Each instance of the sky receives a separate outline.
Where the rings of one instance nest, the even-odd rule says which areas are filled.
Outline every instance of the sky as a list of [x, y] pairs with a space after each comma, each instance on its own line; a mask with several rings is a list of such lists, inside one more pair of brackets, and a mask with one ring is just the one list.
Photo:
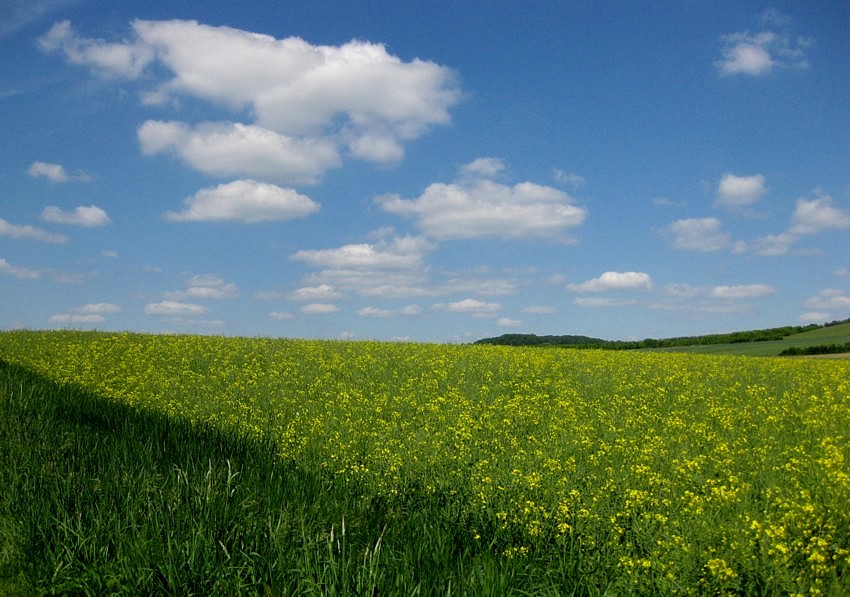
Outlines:
[[850, 318], [850, 11], [842, 0], [793, 2], [672, 0], [655, 2], [371, 1], [190, 2], [184, 1], [4, 0], [0, 13], [0, 329], [84, 329], [255, 336], [465, 342], [506, 333], [577, 334], [609, 339], [661, 338], [834, 321]]

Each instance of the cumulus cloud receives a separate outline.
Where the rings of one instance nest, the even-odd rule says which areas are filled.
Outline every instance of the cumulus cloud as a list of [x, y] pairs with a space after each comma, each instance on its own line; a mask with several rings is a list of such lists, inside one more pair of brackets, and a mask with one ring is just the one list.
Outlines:
[[209, 309], [201, 305], [170, 300], [166, 300], [161, 302], [148, 304], [143, 311], [148, 315], [173, 316], [198, 316], [208, 313]]
[[8, 275], [24, 279], [34, 279], [39, 278], [41, 274], [37, 271], [18, 266], [14, 266], [3, 258], [0, 258], [0, 274]]
[[301, 312], [308, 315], [327, 314], [334, 313], [340, 310], [335, 304], [325, 303], [311, 303], [300, 308]]
[[29, 225], [18, 225], [12, 224], [1, 218], [0, 219], [0, 236], [9, 236], [15, 239], [22, 238], [32, 240], [54, 243], [66, 243], [68, 239], [65, 235], [51, 233]]
[[711, 297], [726, 299], [741, 299], [763, 297], [775, 293], [775, 288], [762, 284], [748, 284], [750, 285], [726, 286], [715, 286], [709, 293]]
[[313, 45], [297, 37], [281, 39], [228, 27], [217, 27], [184, 20], [158, 21], [133, 20], [131, 39], [115, 43], [79, 36], [67, 20], [56, 24], [38, 41], [45, 52], [61, 52], [70, 63], [88, 66], [101, 74], [154, 83], [141, 95], [146, 104], [166, 104], [185, 95], [232, 110], [236, 114], [249, 114], [254, 121], [246, 126], [235, 123], [204, 124], [193, 127], [185, 123], [147, 122], [140, 131], [140, 141], [145, 152], [173, 151], [194, 168], [220, 175], [244, 175], [294, 184], [314, 181], [327, 169], [338, 165], [341, 148], [355, 158], [383, 163], [396, 162], [404, 156], [403, 143], [423, 135], [431, 126], [449, 123], [449, 109], [462, 97], [455, 73], [450, 68], [420, 59], [406, 61], [387, 52], [384, 45], [356, 40], [337, 46]]
[[269, 319], [276, 321], [286, 321], [296, 319], [296, 315], [290, 312], [274, 311], [268, 314]]
[[291, 300], [298, 301], [315, 301], [332, 300], [342, 298], [342, 294], [335, 289], [331, 284], [320, 284], [316, 286], [301, 287], [290, 293], [286, 296]]
[[166, 212], [165, 218], [170, 221], [226, 221], [248, 223], [293, 219], [307, 216], [318, 211], [321, 206], [308, 197], [293, 190], [251, 180], [238, 180], [209, 188], [205, 188], [184, 200], [185, 209], [180, 212]]
[[595, 292], [649, 290], [654, 286], [650, 277], [647, 273], [630, 271], [626, 272], [616, 272], [610, 271], [604, 273], [598, 278], [588, 280], [579, 284], [569, 284], [568, 288], [575, 292]]
[[49, 206], [44, 208], [41, 214], [41, 219], [47, 222], [88, 227], [99, 227], [111, 224], [111, 220], [103, 209], [91, 204], [90, 206], [79, 206], [72, 211], [66, 211], [54, 206]]
[[779, 256], [787, 254], [795, 243], [807, 235], [813, 235], [829, 230], [841, 230], [850, 229], [850, 214], [832, 205], [832, 198], [828, 195], [820, 194], [813, 199], [798, 198], [789, 228], [778, 234], [759, 237], [747, 245], [748, 249], [756, 254], [763, 256]]
[[523, 313], [536, 314], [552, 314], [557, 313], [557, 309], [555, 307], [547, 306], [535, 305], [522, 308], [521, 310]]
[[841, 230], [850, 228], [850, 214], [832, 205], [832, 198], [827, 195], [823, 195], [809, 200], [803, 198], [797, 199], [795, 211], [792, 217], [792, 225], [789, 232], [793, 234], [804, 235], [815, 234], [825, 230]]
[[329, 168], [339, 165], [340, 159], [333, 140], [316, 137], [295, 137], [278, 133], [260, 126], [226, 122], [207, 122], [194, 126], [181, 122], [166, 122], [149, 120], [140, 126], [137, 132], [142, 152], [148, 155], [167, 152], [177, 155], [188, 165], [204, 173], [218, 177], [243, 176], [294, 184], [313, 184]]
[[807, 308], [830, 312], [850, 313], [850, 294], [846, 290], [836, 289], [824, 289], [806, 300], [805, 305]]
[[503, 170], [503, 164], [494, 158], [482, 158], [463, 167], [460, 180], [451, 184], [431, 183], [417, 199], [404, 199], [397, 195], [385, 195], [376, 198], [376, 202], [387, 212], [416, 219], [418, 226], [427, 237], [443, 240], [495, 237], [500, 238], [524, 238], [547, 237], [567, 239], [564, 232], [581, 224], [588, 214], [584, 208], [573, 205], [571, 197], [559, 189], [530, 182], [524, 182], [509, 186], [492, 179]]
[[690, 218], [678, 220], [669, 225], [664, 232], [673, 237], [673, 247], [677, 249], [705, 252], [711, 252], [720, 250], [730, 245], [732, 236], [722, 230], [722, 223], [718, 218], [712, 217], [705, 218]]
[[516, 327], [520, 326], [524, 323], [520, 320], [511, 319], [506, 317], [502, 317], [498, 319], [497, 324], [500, 327]]
[[69, 175], [62, 165], [44, 162], [40, 161], [36, 161], [31, 164], [27, 171], [28, 175], [34, 178], [45, 178], [54, 183], [62, 183], [70, 181], [89, 181], [91, 177], [84, 173], [79, 173], [75, 175]]
[[714, 62], [721, 76], [745, 75], [757, 77], [769, 74], [778, 69], [787, 68], [808, 69], [806, 51], [811, 44], [811, 40], [799, 37], [795, 38], [783, 31], [763, 31], [753, 34], [745, 31], [721, 36], [721, 49], [722, 59]]
[[391, 298], [422, 296], [427, 293], [425, 289], [427, 268], [424, 263], [424, 255], [435, 247], [423, 237], [404, 236], [400, 237], [381, 238], [371, 243], [348, 244], [335, 249], [299, 250], [289, 258], [320, 270], [308, 276], [305, 282], [312, 286], [327, 285], [341, 291], [351, 291], [363, 296]]
[[736, 209], [750, 206], [763, 197], [767, 191], [764, 176], [760, 174], [749, 176], [738, 176], [734, 174], [728, 173], [722, 177], [718, 186], [716, 204], [723, 207]]
[[578, 297], [574, 299], [574, 303], [578, 306], [592, 308], [609, 308], [630, 306], [636, 304], [636, 301], [632, 299], [616, 299], [601, 297]]
[[444, 303], [437, 303], [433, 305], [433, 309], [447, 312], [467, 314], [476, 317], [494, 317], [501, 308], [501, 304], [497, 303], [486, 302], [471, 298], [467, 298], [459, 301]]
[[49, 323], [62, 324], [89, 324], [104, 323], [106, 319], [104, 315], [117, 313], [121, 312], [121, 307], [111, 303], [102, 302], [87, 304], [65, 313], [59, 313], [54, 315], [49, 318]]
[[410, 305], [397, 309], [383, 309], [370, 306], [361, 309], [357, 312], [361, 317], [382, 318], [394, 318], [400, 316], [416, 316], [422, 313], [421, 307], [417, 305]]
[[239, 296], [239, 289], [235, 284], [228, 282], [219, 276], [212, 274], [202, 274], [191, 277], [187, 282], [187, 289], [183, 291], [174, 291], [165, 293], [167, 299], [175, 301], [180, 301], [187, 298], [200, 299], [232, 299]]

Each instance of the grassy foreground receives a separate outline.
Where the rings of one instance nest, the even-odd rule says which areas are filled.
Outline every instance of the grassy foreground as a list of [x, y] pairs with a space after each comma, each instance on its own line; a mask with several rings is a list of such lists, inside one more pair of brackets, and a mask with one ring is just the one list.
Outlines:
[[504, 594], [512, 588], [545, 593], [577, 583], [566, 568], [554, 575], [530, 562], [500, 559], [466, 537], [457, 513], [440, 495], [388, 502], [281, 460], [271, 445], [208, 426], [130, 408], [75, 388], [63, 387], [21, 368], [0, 362], [0, 586], [2, 595], [65, 594], [266, 594], [283, 595], [306, 594]]
[[9, 490], [0, 501], [0, 593], [55, 592], [345, 594], [848, 594], [850, 579], [850, 362], [671, 354], [144, 335], [46, 332], [0, 334], [0, 483]]

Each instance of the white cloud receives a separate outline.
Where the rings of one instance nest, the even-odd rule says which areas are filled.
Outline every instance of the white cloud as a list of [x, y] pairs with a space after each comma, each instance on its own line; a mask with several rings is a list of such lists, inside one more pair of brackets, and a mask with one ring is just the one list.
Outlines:
[[205, 314], [210, 310], [200, 305], [190, 303], [186, 303], [170, 300], [166, 300], [159, 303], [152, 303], [147, 305], [144, 310], [145, 314], [150, 315], [177, 316], [196, 316]]
[[477, 317], [489, 317], [494, 316], [501, 309], [501, 305], [497, 303], [490, 303], [471, 298], [467, 298], [459, 301], [444, 303], [438, 303], [432, 306], [436, 310], [457, 313], [468, 314]]
[[348, 244], [336, 249], [308, 250], [299, 250], [290, 258], [312, 266], [338, 269], [361, 268], [369, 270], [422, 268], [425, 251], [433, 250], [433, 245], [422, 237], [403, 236], [395, 238], [390, 241], [382, 240], [376, 243]]
[[106, 212], [102, 209], [94, 205], [88, 206], [79, 206], [72, 211], [64, 211], [58, 207], [54, 206], [49, 206], [44, 208], [41, 214], [41, 219], [47, 222], [88, 227], [101, 227], [112, 223]]
[[473, 178], [486, 178], [490, 179], [495, 178], [502, 174], [506, 169], [506, 164], [503, 159], [492, 157], [479, 158], [469, 163], [462, 166], [461, 171], [462, 176]]
[[342, 294], [334, 289], [333, 285], [327, 284], [319, 284], [321, 285], [304, 287], [297, 289], [286, 296], [291, 300], [298, 301], [324, 301], [342, 298]]
[[553, 179], [560, 184], [565, 184], [575, 188], [585, 184], [585, 179], [581, 176], [575, 173], [568, 173], [555, 167], [552, 172]]
[[9, 236], [16, 239], [21, 238], [53, 243], [65, 243], [69, 239], [65, 236], [60, 234], [54, 234], [29, 225], [13, 225], [0, 217], [0, 236]]
[[524, 323], [520, 320], [516, 320], [504, 317], [498, 319], [497, 324], [500, 327], [517, 327], [522, 325]]
[[42, 177], [46, 178], [52, 182], [65, 182], [69, 178], [63, 166], [61, 165], [37, 161], [32, 163], [28, 170], [28, 174], [34, 178]]
[[142, 151], [148, 155], [165, 152], [171, 152], [180, 157], [187, 165], [207, 174], [219, 177], [242, 176], [293, 184], [314, 184], [327, 169], [340, 165], [340, 159], [333, 140], [316, 137], [295, 137], [278, 133], [260, 126], [226, 122], [207, 122], [193, 126], [180, 122], [166, 122], [149, 120], [138, 128], [138, 137]]
[[805, 305], [807, 308], [830, 312], [843, 312], [850, 313], [850, 293], [844, 290], [838, 289], [824, 289], [806, 300]]
[[54, 315], [49, 318], [49, 323], [64, 324], [90, 324], [103, 323], [106, 321], [105, 314], [113, 314], [121, 312], [121, 307], [115, 304], [102, 302], [104, 303], [97, 303], [87, 304], [72, 310], [66, 313], [59, 313]]
[[306, 216], [320, 210], [319, 204], [291, 189], [285, 189], [272, 184], [258, 182], [251, 180], [239, 180], [200, 190], [194, 195], [184, 200], [185, 209], [181, 212], [167, 212], [164, 217], [171, 221], [227, 221], [249, 223], [292, 219]]
[[828, 195], [820, 195], [812, 199], [798, 198], [789, 228], [781, 233], [774, 235], [767, 235], [756, 239], [748, 244], [748, 249], [761, 256], [779, 256], [787, 254], [793, 245], [806, 235], [812, 235], [828, 230], [842, 230], [850, 228], [850, 214], [832, 205], [832, 198]]
[[641, 272], [616, 272], [610, 271], [602, 274], [599, 278], [588, 280], [579, 284], [569, 284], [568, 288], [573, 291], [578, 292], [592, 292], [650, 290], [653, 286], [651, 278], [648, 274]]
[[491, 158], [482, 158], [462, 168], [463, 178], [458, 182], [449, 184], [433, 183], [416, 199], [406, 200], [397, 195], [384, 195], [374, 199], [385, 211], [406, 217], [413, 217], [424, 234], [434, 239], [459, 239], [492, 237], [505, 238], [564, 237], [565, 230], [581, 225], [587, 214], [584, 208], [572, 205], [572, 198], [562, 191], [552, 187], [526, 182], [510, 186], [491, 180], [492, 176], [500, 172], [501, 161]]
[[301, 312], [309, 315], [320, 314], [330, 314], [339, 311], [339, 307], [333, 304], [325, 303], [311, 303], [300, 308]]
[[677, 249], [710, 252], [716, 251], [729, 246], [731, 239], [730, 235], [722, 230], [722, 225], [719, 219], [712, 217], [705, 218], [691, 218], [678, 220], [670, 224], [664, 231], [673, 237], [673, 247]]
[[74, 310], [74, 312], [81, 314], [113, 314], [121, 312], [121, 307], [111, 303], [100, 302], [102, 303], [98, 303], [86, 304]]
[[556, 308], [549, 306], [538, 306], [530, 306], [522, 308], [521, 310], [523, 313], [536, 314], [553, 314], [557, 312]]
[[358, 310], [358, 315], [363, 317], [382, 318], [393, 318], [399, 316], [416, 316], [422, 314], [422, 309], [417, 305], [410, 305], [397, 309], [382, 309], [370, 306]]
[[111, 250], [104, 250], [100, 252], [102, 256], [111, 259], [118, 258], [119, 255], [117, 251]]
[[615, 299], [600, 297], [576, 297], [573, 302], [578, 306], [593, 308], [609, 308], [630, 306], [636, 304], [636, 301], [631, 299]]
[[154, 57], [153, 48], [137, 43], [108, 43], [103, 40], [78, 38], [74, 32], [69, 21], [63, 21], [57, 23], [44, 35], [38, 41], [42, 50], [49, 52], [61, 50], [71, 64], [87, 65], [104, 74], [134, 78], [139, 76]]
[[806, 324], [813, 323], [823, 323], [829, 321], [832, 317], [830, 313], [822, 312], [807, 312], [800, 315], [798, 319], [802, 323]]
[[37, 271], [31, 270], [27, 268], [12, 265], [2, 258], [0, 258], [0, 274], [10, 275], [16, 277], [26, 279], [34, 279], [39, 278], [41, 274]]
[[289, 256], [294, 261], [298, 261], [320, 270], [307, 275], [304, 280], [305, 286], [317, 288], [328, 286], [341, 293], [353, 292], [361, 296], [379, 298], [406, 298], [423, 296], [431, 292], [425, 289], [428, 284], [427, 273], [428, 269], [424, 262], [425, 254], [435, 248], [425, 237], [394, 236], [390, 229], [382, 229], [369, 236], [376, 238], [375, 242], [350, 244], [331, 249], [301, 250]]
[[485, 296], [500, 296], [511, 295], [515, 293], [517, 286], [515, 282], [511, 280], [494, 278], [492, 279], [471, 278], [452, 278], [438, 285], [433, 294], [472, 293]]
[[170, 300], [179, 301], [189, 298], [198, 299], [232, 299], [239, 296], [239, 288], [234, 284], [228, 282], [219, 276], [212, 274], [202, 274], [191, 277], [187, 282], [187, 289], [184, 291], [174, 291], [165, 293], [166, 298]]
[[760, 174], [749, 176], [738, 176], [734, 174], [728, 173], [722, 177], [718, 186], [716, 204], [728, 208], [739, 208], [751, 206], [767, 193], [764, 176]]
[[809, 68], [805, 52], [811, 43], [810, 39], [800, 38], [794, 39], [785, 32], [764, 31], [754, 34], [745, 31], [721, 36], [722, 47], [721, 51], [722, 59], [714, 63], [721, 76], [731, 76], [740, 74], [752, 76], [766, 75], [779, 68]]
[[274, 311], [268, 314], [269, 319], [277, 321], [286, 321], [296, 319], [296, 315], [289, 312], [284, 312]]
[[[184, 123], [153, 123], [160, 129], [140, 131], [140, 140], [147, 151], [174, 150], [193, 166], [208, 171], [260, 177], [260, 169], [274, 180], [294, 183], [305, 180], [313, 181], [328, 168], [338, 165], [338, 152], [344, 146], [353, 157], [382, 163], [395, 162], [403, 157], [403, 143], [423, 135], [431, 126], [445, 124], [450, 120], [448, 110], [462, 98], [453, 70], [419, 58], [407, 62], [388, 53], [384, 45], [355, 40], [338, 46], [313, 45], [297, 37], [281, 39], [228, 27], [216, 27], [185, 20], [156, 21], [132, 21], [133, 38], [117, 44], [78, 36], [67, 21], [58, 23], [38, 41], [44, 51], [61, 51], [69, 62], [89, 66], [103, 74], [154, 82], [154, 86], [141, 94], [145, 104], [164, 104], [185, 95], [253, 117], [255, 126], [222, 125], [224, 130], [193, 129]], [[273, 172], [271, 164], [281, 165], [281, 172]], [[255, 169], [250, 166], [254, 157], [260, 162]]]
[[53, 315], [48, 319], [49, 323], [60, 324], [93, 324], [106, 322], [106, 320], [102, 315], [96, 314], [80, 314], [61, 313]]
[[789, 232], [802, 235], [813, 234], [829, 229], [840, 230], [850, 228], [850, 215], [842, 210], [832, 206], [832, 198], [826, 194], [810, 200], [801, 198], [797, 199], [795, 211], [792, 217], [792, 225]]
[[726, 286], [717, 286], [710, 290], [710, 296], [714, 298], [731, 299], [737, 299], [754, 298], [766, 296], [775, 293], [775, 288], [762, 284], [748, 284], [750, 285]]

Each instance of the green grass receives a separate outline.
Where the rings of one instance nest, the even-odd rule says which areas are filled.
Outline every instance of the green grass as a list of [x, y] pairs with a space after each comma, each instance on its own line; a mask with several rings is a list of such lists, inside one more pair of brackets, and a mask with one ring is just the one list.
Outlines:
[[704, 354], [754, 356], [777, 356], [785, 349], [793, 347], [804, 348], [827, 344], [841, 344], [850, 341], [850, 322], [824, 327], [788, 336], [781, 340], [758, 342], [706, 345], [697, 345], [680, 347], [651, 349], [655, 352], [684, 352]]
[[570, 576], [569, 552], [546, 553], [543, 566], [532, 557], [521, 561], [498, 558], [465, 536], [465, 526], [444, 496], [409, 495], [395, 502], [369, 495], [278, 459], [272, 446], [207, 427], [131, 409], [68, 386], [61, 386], [0, 360], [0, 557], [0, 595], [62, 594], [290, 594], [355, 595], [505, 594], [512, 591], [542, 594], [570, 591], [580, 580]]

